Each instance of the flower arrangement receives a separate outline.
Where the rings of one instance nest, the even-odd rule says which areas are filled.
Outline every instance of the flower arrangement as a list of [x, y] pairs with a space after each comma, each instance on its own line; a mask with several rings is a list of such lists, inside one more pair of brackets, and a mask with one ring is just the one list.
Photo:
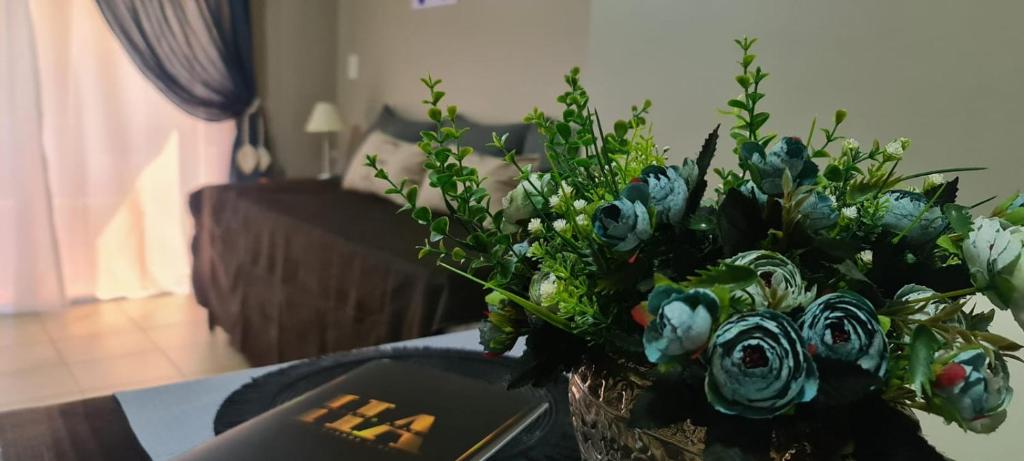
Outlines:
[[[465, 132], [456, 125], [457, 107], [442, 105], [441, 81], [425, 77], [427, 114], [437, 129], [423, 132], [421, 144], [431, 185], [441, 191], [449, 214], [439, 216], [417, 204], [418, 186], [391, 178], [371, 155], [366, 163], [408, 203], [402, 208], [431, 230], [419, 253], [489, 288], [488, 312], [479, 332], [485, 351], [503, 354], [522, 336], [528, 337], [522, 372], [513, 385], [541, 382], [593, 358], [611, 356], [643, 365], [652, 383], [632, 410], [631, 423], [642, 428], [689, 420], [708, 429], [706, 455], [717, 450], [761, 459], [771, 434], [800, 434], [823, 460], [850, 452], [859, 459], [943, 459], [920, 435], [906, 408], [932, 413], [971, 432], [993, 432], [1005, 418], [1011, 395], [1006, 364], [1022, 346], [987, 330], [995, 312], [974, 306], [973, 295], [982, 294], [1024, 324], [1024, 193], [1009, 198], [987, 216], [972, 218], [972, 212], [991, 200], [966, 205], [957, 203], [959, 179], [942, 176], [981, 168], [952, 168], [909, 174], [897, 172], [911, 141], [905, 138], [865, 145], [838, 133], [847, 113], [838, 109], [827, 128], [812, 127], [805, 139], [766, 133], [769, 113], [760, 110], [767, 73], [755, 64], [754, 39], [736, 40], [742, 52], [737, 82], [743, 93], [726, 103], [735, 123], [729, 132], [739, 169], [710, 169], [719, 137], [716, 126], [693, 158], [669, 165], [667, 150], [655, 144], [648, 121], [651, 102], [647, 100], [605, 130], [575, 68], [565, 78], [568, 89], [557, 98], [563, 111], [555, 117], [534, 109], [524, 120], [544, 135], [549, 170], [536, 172], [505, 147], [505, 137], [494, 133], [492, 144], [519, 173], [519, 185], [505, 197], [490, 197], [485, 179], [463, 161], [475, 151], [459, 142]], [[502, 200], [503, 209], [492, 211], [493, 200]], [[718, 186], [708, 188], [712, 173]]]

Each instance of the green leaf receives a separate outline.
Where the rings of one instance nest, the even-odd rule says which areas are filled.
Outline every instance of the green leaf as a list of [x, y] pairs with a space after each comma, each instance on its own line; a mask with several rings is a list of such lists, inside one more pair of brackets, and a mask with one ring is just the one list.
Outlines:
[[[447, 216], [443, 216], [436, 219], [432, 222], [430, 226], [431, 236], [431, 240], [434, 241], [440, 240], [441, 237], [447, 235], [449, 228], [449, 220]], [[439, 236], [436, 239], [435, 236]]]
[[677, 286], [679, 285], [664, 275], [656, 272], [653, 276], [653, 280], [654, 286], [666, 285]]
[[460, 262], [464, 261], [466, 257], [466, 252], [460, 247], [454, 247], [451, 252], [451, 256], [454, 261]]
[[835, 183], [839, 183], [843, 181], [845, 174], [842, 168], [835, 164], [829, 164], [824, 170], [823, 177], [829, 181]]
[[970, 232], [972, 219], [969, 210], [965, 207], [954, 204], [948, 204], [942, 207], [942, 211], [943, 213], [949, 221], [952, 228], [958, 233], [966, 235]]
[[891, 327], [892, 320], [889, 316], [881, 315], [877, 315], [883, 334], [887, 333]]
[[955, 244], [952, 240], [949, 235], [942, 235], [937, 239], [936, 244], [940, 247], [955, 255], [961, 255], [961, 247]]
[[973, 334], [979, 339], [1002, 351], [1009, 352], [1014, 352], [1022, 349], [1024, 346], [998, 334], [987, 332], [974, 332]]
[[754, 115], [751, 121], [751, 125], [755, 131], [760, 128], [769, 120], [770, 114], [765, 112], [761, 112]]
[[745, 89], [749, 88], [752, 83], [752, 78], [748, 75], [745, 74], [736, 76], [736, 81], [741, 87]]
[[418, 186], [412, 185], [405, 193], [405, 198], [410, 205], [415, 208], [418, 196]]
[[744, 288], [754, 283], [757, 279], [757, 272], [753, 269], [747, 266], [728, 263], [723, 263], [717, 266], [698, 271], [697, 275], [693, 276], [688, 280], [687, 285], [699, 288], [707, 288], [719, 286], [724, 287], [728, 287], [735, 290]]
[[1024, 225], [1024, 208], [1018, 208], [1011, 211], [1004, 213], [1001, 217], [1012, 225], [1017, 226]]
[[425, 225], [430, 224], [432, 215], [430, 209], [425, 207], [417, 207], [412, 214], [413, 219], [420, 224]]
[[564, 122], [558, 122], [555, 126], [556, 130], [561, 138], [565, 140], [569, 140], [572, 135], [572, 131], [571, 126]]
[[930, 384], [933, 378], [932, 365], [936, 351], [941, 347], [942, 342], [928, 326], [919, 325], [912, 331], [909, 347], [910, 358], [909, 371], [909, 384], [918, 394], [930, 395], [931, 391]]
[[427, 114], [429, 119], [435, 122], [440, 123], [442, 118], [442, 114], [440, 109], [436, 107], [430, 107]]
[[748, 107], [746, 102], [742, 100], [736, 99], [730, 99], [727, 103], [728, 106], [743, 110], [747, 110]]
[[628, 131], [628, 124], [623, 120], [619, 120], [614, 123], [614, 132], [617, 137], [621, 138], [625, 137]]

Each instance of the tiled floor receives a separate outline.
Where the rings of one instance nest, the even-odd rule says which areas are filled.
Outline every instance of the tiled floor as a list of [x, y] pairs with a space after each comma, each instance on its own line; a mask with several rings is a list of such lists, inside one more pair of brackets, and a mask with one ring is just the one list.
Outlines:
[[0, 317], [0, 411], [112, 393], [117, 391], [169, 383], [249, 367], [244, 358], [229, 346], [226, 334], [220, 328], [210, 332], [207, 326], [206, 311], [189, 296], [163, 296], [145, 299], [112, 301], [78, 306], [56, 313]]

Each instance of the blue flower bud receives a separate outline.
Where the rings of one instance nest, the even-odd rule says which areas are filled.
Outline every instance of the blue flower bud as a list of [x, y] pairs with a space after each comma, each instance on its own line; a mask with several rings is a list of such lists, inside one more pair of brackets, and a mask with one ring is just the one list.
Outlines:
[[602, 205], [596, 209], [592, 219], [595, 234], [604, 242], [614, 246], [613, 250], [625, 252], [636, 248], [641, 242], [650, 238], [653, 233], [652, 225], [647, 207], [650, 196], [646, 184], [637, 183], [629, 186], [623, 192], [622, 197], [610, 203]]
[[754, 182], [761, 191], [768, 195], [779, 196], [783, 194], [782, 182], [784, 174], [788, 171], [796, 186], [809, 185], [814, 183], [817, 179], [818, 168], [811, 159], [808, 153], [807, 148], [799, 138], [793, 137], [783, 137], [766, 152], [761, 145], [755, 142], [748, 142], [741, 146], [740, 155], [745, 162]]
[[914, 192], [898, 190], [886, 192], [882, 197], [886, 206], [886, 211], [881, 220], [881, 226], [894, 234], [905, 233], [905, 240], [909, 243], [915, 245], [934, 241], [948, 226], [948, 221], [937, 207], [928, 207], [929, 201], [924, 195]]
[[810, 305], [798, 322], [804, 339], [815, 354], [826, 358], [855, 363], [864, 369], [884, 378], [888, 355], [888, 345], [874, 308], [868, 300], [853, 292], [842, 291], [823, 296]]
[[685, 209], [689, 191], [687, 184], [681, 175], [678, 167], [672, 166], [667, 168], [655, 165], [644, 169], [640, 176], [648, 186], [652, 204], [656, 211], [657, 220], [677, 226], [681, 224]]
[[800, 222], [807, 231], [813, 234], [826, 230], [834, 226], [838, 222], [839, 214], [835, 207], [834, 201], [827, 195], [819, 191], [815, 191], [799, 208], [799, 212], [801, 216]]
[[937, 374], [931, 386], [937, 401], [932, 401], [957, 417], [956, 421], [963, 429], [978, 433], [991, 433], [1006, 419], [1007, 408], [1012, 400], [1012, 389], [1009, 383], [1009, 373], [1005, 360], [998, 352], [994, 352], [994, 360], [990, 360], [985, 351], [979, 348], [962, 351], [952, 358]]
[[720, 412], [752, 418], [768, 418], [784, 412], [795, 404], [810, 401], [817, 395], [818, 377], [815, 365], [805, 348], [796, 325], [786, 316], [778, 312], [763, 310], [739, 315], [721, 325], [712, 339], [708, 356], [709, 367], [705, 387], [709, 402]]
[[645, 330], [643, 340], [646, 357], [653, 363], [661, 363], [673, 358], [699, 350], [707, 343], [714, 321], [718, 317], [719, 301], [711, 291], [704, 289], [695, 289], [687, 290], [667, 285], [659, 285], [653, 289], [648, 298], [647, 308], [652, 317]]

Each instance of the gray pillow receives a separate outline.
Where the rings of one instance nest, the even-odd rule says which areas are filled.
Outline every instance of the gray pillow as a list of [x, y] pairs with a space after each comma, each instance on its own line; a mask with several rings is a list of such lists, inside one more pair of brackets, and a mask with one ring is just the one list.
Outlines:
[[420, 142], [420, 132], [422, 131], [435, 129], [435, 124], [428, 120], [415, 120], [403, 117], [396, 112], [392, 107], [385, 105], [376, 120], [366, 132], [379, 131], [399, 140], [414, 143]]
[[466, 118], [459, 117], [456, 122], [460, 128], [469, 128], [462, 138], [462, 143], [474, 148], [478, 153], [494, 156], [503, 156], [500, 150], [488, 145], [492, 142], [492, 133], [496, 133], [500, 136], [508, 133], [505, 143], [506, 150], [514, 150], [519, 154], [527, 153], [523, 149], [526, 134], [528, 126], [520, 123], [491, 125], [478, 123]]

